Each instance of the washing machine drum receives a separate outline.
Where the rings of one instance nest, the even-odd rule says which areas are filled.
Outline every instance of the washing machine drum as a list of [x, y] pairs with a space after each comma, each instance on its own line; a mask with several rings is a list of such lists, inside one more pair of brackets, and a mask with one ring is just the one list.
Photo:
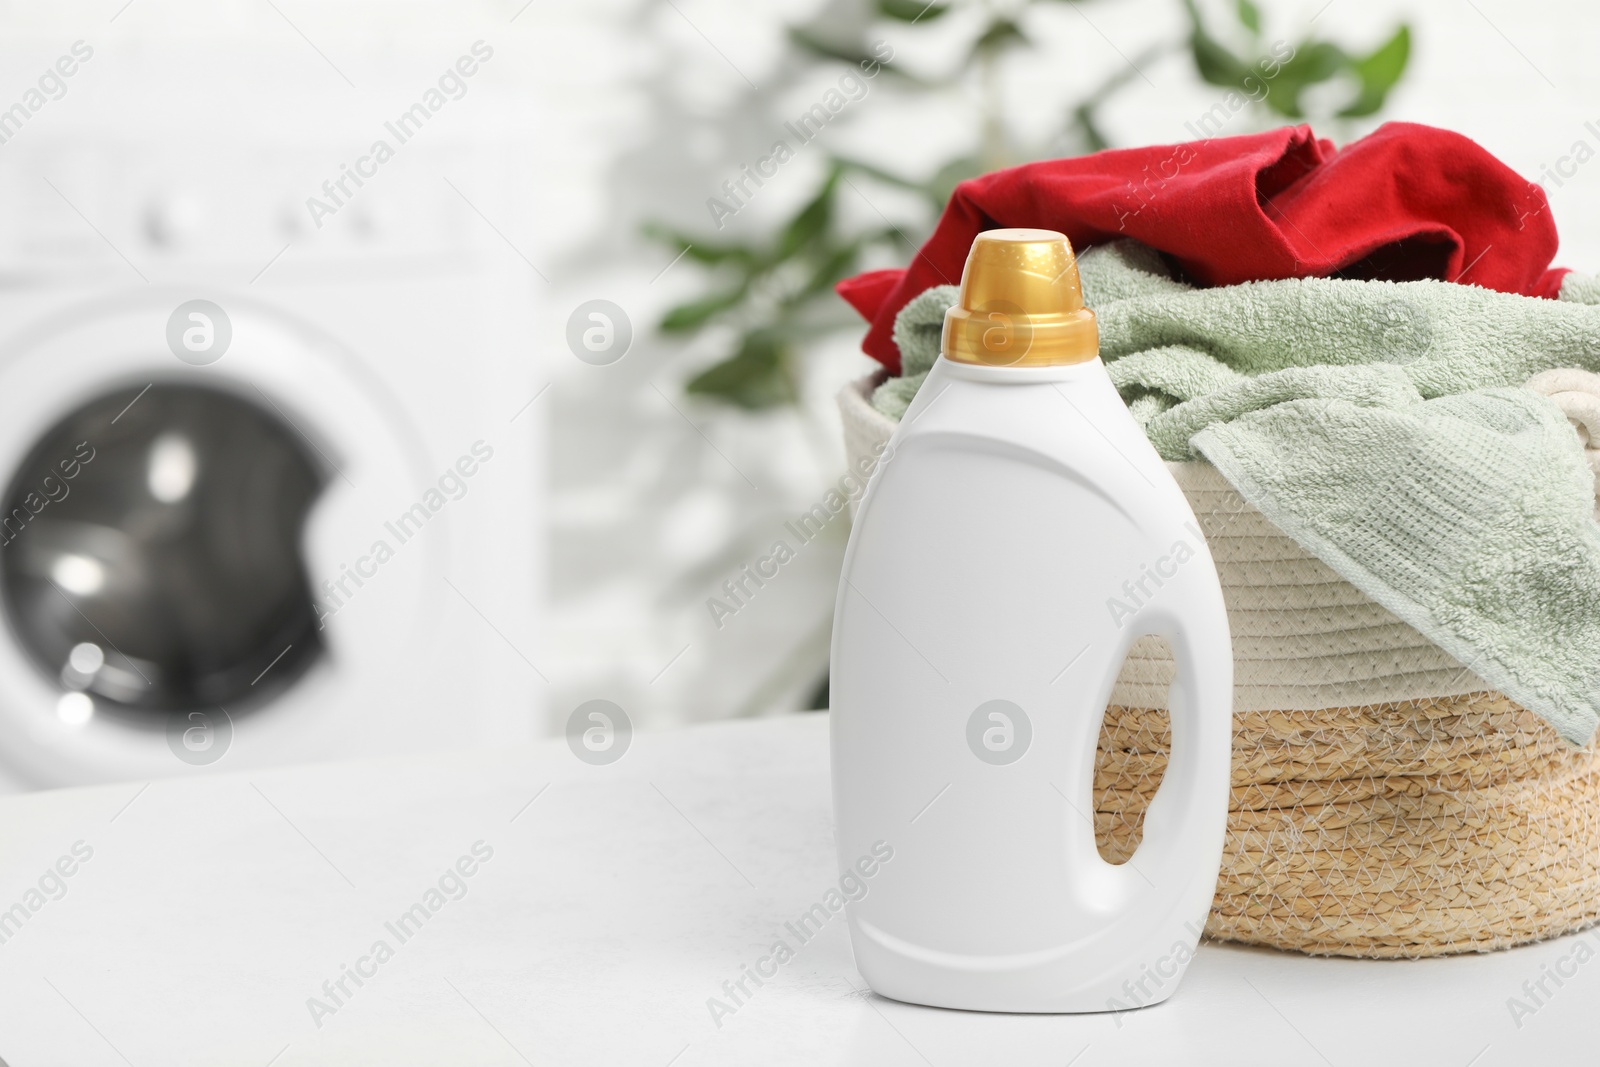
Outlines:
[[301, 550], [303, 525], [325, 477], [314, 451], [293, 427], [244, 397], [208, 388], [158, 384], [106, 394], [68, 414], [43, 435], [11, 477], [0, 522], [0, 593], [11, 632], [43, 673], [65, 690], [89, 693], [97, 710], [162, 724], [168, 712], [220, 705], [233, 713], [262, 702], [292, 683], [322, 652], [316, 611]]

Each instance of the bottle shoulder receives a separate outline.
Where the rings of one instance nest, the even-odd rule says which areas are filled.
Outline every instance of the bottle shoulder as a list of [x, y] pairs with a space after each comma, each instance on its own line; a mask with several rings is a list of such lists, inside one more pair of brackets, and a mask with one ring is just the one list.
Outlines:
[[955, 367], [942, 360], [935, 367], [891, 439], [888, 452], [912, 466], [958, 451], [988, 457], [997, 463], [1022, 462], [1049, 467], [1080, 481], [1086, 481], [1119, 498], [1183, 499], [1168, 471], [1125, 405], [1098, 360], [1063, 370], [1078, 372], [1069, 376], [1023, 378], [1024, 370]]

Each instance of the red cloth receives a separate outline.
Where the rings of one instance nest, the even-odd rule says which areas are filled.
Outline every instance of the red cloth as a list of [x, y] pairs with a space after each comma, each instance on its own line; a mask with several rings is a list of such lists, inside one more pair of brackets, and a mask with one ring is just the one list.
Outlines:
[[862, 349], [895, 372], [900, 358], [891, 333], [895, 316], [914, 296], [937, 284], [957, 284], [975, 234], [991, 228], [1026, 226], [1062, 230], [1078, 249], [1126, 236], [1160, 250], [1191, 281], [1204, 286], [1314, 276], [1408, 280], [1435, 278], [1530, 296], [1555, 297], [1565, 270], [1549, 268], [1558, 236], [1543, 192], [1461, 134], [1417, 124], [1391, 123], [1340, 150], [1304, 126], [1175, 145], [1104, 151], [1094, 155], [1028, 164], [966, 181], [957, 186], [934, 233], [907, 269], [874, 271], [838, 282], [837, 292], [872, 323]]

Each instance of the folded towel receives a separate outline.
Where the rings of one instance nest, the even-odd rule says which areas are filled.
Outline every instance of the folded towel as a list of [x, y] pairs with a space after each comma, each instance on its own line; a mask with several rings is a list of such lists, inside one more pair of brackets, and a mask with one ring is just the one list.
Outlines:
[[[1536, 379], [1557, 401], [1526, 387], [1530, 379], [1565, 367], [1600, 372], [1600, 288], [1579, 274], [1563, 280], [1560, 300], [1542, 300], [1438, 281], [1279, 280], [1197, 290], [1173, 278], [1159, 255], [1131, 241], [1088, 249], [1079, 259], [1086, 301], [1097, 313], [1108, 372], [1160, 453], [1170, 461], [1205, 457], [1253, 505], [1310, 552], [1508, 696], [1545, 718], [1572, 744], [1586, 743], [1600, 721], [1600, 526], [1595, 523], [1596, 471], [1568, 417], [1600, 431], [1600, 378], [1552, 375]], [[912, 376], [888, 380], [874, 393], [874, 407], [898, 419], [939, 350], [936, 323], [955, 298], [953, 287], [937, 287], [913, 299], [896, 322], [895, 337]]]
[[1062, 230], [1078, 249], [1124, 237], [1158, 248], [1189, 278], [1209, 287], [1253, 280], [1331, 276], [1364, 279], [1462, 281], [1503, 292], [1555, 297], [1564, 272], [1548, 269], [1558, 242], [1544, 193], [1471, 140], [1451, 131], [1410, 123], [1386, 123], [1373, 133], [1339, 149], [1304, 126], [1178, 144], [1102, 151], [1086, 156], [1036, 162], [971, 179], [957, 186], [933, 234], [905, 269], [875, 271], [839, 282], [838, 293], [872, 323], [862, 349], [894, 372], [901, 371], [892, 323], [906, 302], [934, 285], [957, 283], [972, 240], [982, 230], [1013, 225]]

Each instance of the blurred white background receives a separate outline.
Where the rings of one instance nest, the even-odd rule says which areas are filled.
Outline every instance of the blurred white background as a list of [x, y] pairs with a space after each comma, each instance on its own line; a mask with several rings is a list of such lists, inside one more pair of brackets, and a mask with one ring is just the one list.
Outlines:
[[[1081, 151], [1072, 109], [1108, 80], [1119, 83], [1096, 113], [1103, 138], [1119, 146], [1193, 139], [1187, 128], [1226, 94], [1197, 75], [1184, 5], [1175, 0], [963, 4], [913, 23], [864, 2], [750, 4], [725, 0], [558, 2], [511, 0], [71, 0], [0, 6], [4, 35], [0, 107], [20, 97], [74, 40], [92, 43], [95, 59], [0, 148], [7, 282], [18, 286], [49, 266], [51, 241], [76, 241], [111, 268], [118, 260], [40, 187], [41, 168], [86, 189], [75, 169], [117, 167], [117, 182], [138, 183], [143, 161], [95, 152], [102, 139], [136, 144], [143, 129], [190, 140], [195, 166], [235, 178], [241, 197], [284, 218], [283, 238], [228, 229], [244, 208], [212, 204], [204, 219], [159, 200], [205, 239], [232, 243], [239, 263], [267, 264], [283, 242], [358, 239], [306, 229], [303, 202], [478, 38], [495, 49], [466, 94], [427, 130], [431, 153], [493, 230], [493, 254], [521, 260], [535, 324], [521, 343], [543, 414], [549, 470], [543, 505], [549, 536], [525, 541], [545, 558], [543, 634], [529, 654], [549, 678], [536, 730], [557, 733], [576, 704], [598, 696], [619, 702], [642, 728], [821, 706], [835, 581], [846, 532], [840, 519], [719, 628], [706, 601], [785, 533], [782, 524], [817, 503], [844, 468], [832, 395], [875, 366], [855, 349], [861, 329], [839, 301], [809, 303], [786, 372], [796, 400], [751, 410], [685, 387], [726, 356], [769, 292], [698, 329], [663, 335], [656, 326], [669, 309], [725, 289], [728, 269], [646, 234], [650, 224], [680, 233], [704, 251], [740, 241], [766, 248], [823, 181], [834, 156], [863, 164], [837, 198], [836, 230], [896, 229], [918, 244], [933, 220], [927, 202], [864, 168], [921, 181], [958, 155]], [[1583, 141], [1600, 149], [1600, 74], [1593, 63], [1596, 17], [1588, 4], [1464, 0], [1260, 2], [1260, 42], [1327, 40], [1364, 55], [1410, 25], [1410, 62], [1379, 115], [1323, 121], [1356, 93], [1344, 75], [1309, 88], [1304, 101], [1320, 133], [1344, 143], [1393, 118], [1459, 129], [1531, 179]], [[834, 45], [885, 42], [910, 79], [881, 75], [718, 231], [706, 204], [849, 68], [794, 44], [795, 27]], [[1562, 238], [1560, 265], [1600, 267], [1600, 166], [1584, 166], [1549, 192]], [[565, 341], [569, 315], [588, 299], [612, 300], [632, 322], [632, 345], [622, 359], [601, 367], [577, 359]], [[1010, 17], [1026, 39], [953, 81], [979, 35]], [[1214, 35], [1244, 55], [1253, 48], [1235, 2], [1199, 5]], [[359, 204], [377, 220], [414, 211], [401, 183], [374, 184]], [[515, 181], [475, 187], [474, 154], [505, 150], [514, 156]], [[913, 246], [886, 240], [864, 250], [855, 269], [904, 264]], [[1233, 117], [1226, 134], [1291, 121], [1255, 108]], [[138, 243], [111, 223], [110, 243]], [[440, 369], [460, 354], [437, 351]]]

